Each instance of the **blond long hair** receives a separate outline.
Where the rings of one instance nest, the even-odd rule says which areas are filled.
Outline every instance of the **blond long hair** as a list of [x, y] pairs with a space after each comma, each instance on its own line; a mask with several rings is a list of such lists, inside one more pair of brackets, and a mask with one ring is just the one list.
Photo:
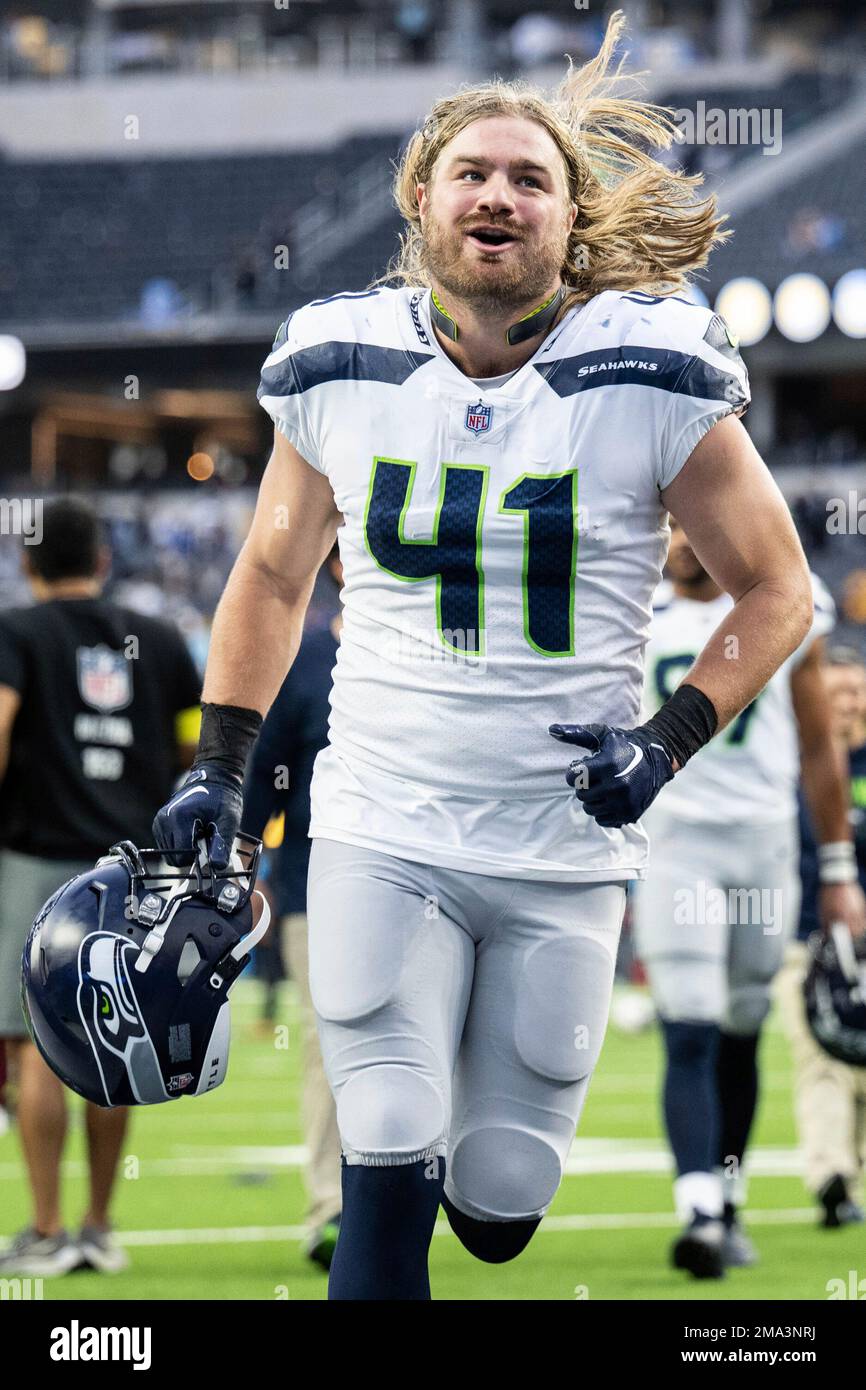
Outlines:
[[572, 65], [551, 99], [523, 81], [509, 82], [498, 79], [473, 87], [464, 87], [437, 102], [409, 142], [396, 168], [393, 196], [406, 224], [399, 250], [385, 274], [373, 283], [429, 284], [422, 257], [423, 242], [416, 193], [417, 183], [429, 183], [441, 152], [460, 131], [478, 119], [498, 115], [529, 118], [548, 131], [564, 160], [569, 198], [578, 208], [560, 274], [569, 291], [558, 315], [608, 289], [640, 289], [664, 296], [684, 287], [688, 275], [705, 265], [712, 248], [727, 237], [713, 197], [697, 196], [703, 177], [668, 168], [645, 150], [670, 148], [676, 129], [671, 113], [663, 108], [618, 94], [623, 84], [635, 80], [622, 73], [622, 59], [611, 72], [612, 58], [626, 19], [619, 10], [611, 16], [599, 54], [580, 69]]

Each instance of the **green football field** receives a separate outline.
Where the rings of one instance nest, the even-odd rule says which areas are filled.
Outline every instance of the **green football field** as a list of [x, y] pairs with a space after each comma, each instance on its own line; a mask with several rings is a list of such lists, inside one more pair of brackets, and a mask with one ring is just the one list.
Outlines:
[[[754, 1143], [747, 1221], [761, 1252], [760, 1266], [731, 1272], [724, 1281], [695, 1282], [668, 1266], [668, 1248], [674, 1233], [668, 1158], [661, 1138], [658, 1100], [660, 1052], [656, 1029], [632, 1037], [610, 1029], [561, 1189], [549, 1215], [525, 1253], [510, 1265], [491, 1268], [472, 1259], [441, 1222], [432, 1245], [433, 1298], [462, 1300], [687, 1299], [828, 1299], [828, 1282], [866, 1275], [863, 1227], [829, 1232], [816, 1229], [815, 1214], [799, 1175], [791, 1103], [791, 1076], [785, 1041], [772, 1018], [763, 1042], [763, 1092]], [[283, 986], [278, 1017], [289, 1026], [276, 1040], [257, 1031], [258, 985], [242, 980], [234, 994], [234, 1035], [228, 1080], [211, 1096], [141, 1110], [133, 1115], [115, 1201], [115, 1225], [132, 1258], [130, 1271], [110, 1278], [83, 1272], [45, 1282], [44, 1297], [83, 1299], [324, 1299], [327, 1278], [302, 1257], [304, 1201], [300, 1151], [297, 1016], [293, 986]], [[15, 1135], [0, 1136], [0, 1237], [25, 1225], [29, 1215]], [[64, 1216], [74, 1226], [83, 1209], [85, 1180], [79, 1102], [72, 1098], [73, 1122], [64, 1179]]]

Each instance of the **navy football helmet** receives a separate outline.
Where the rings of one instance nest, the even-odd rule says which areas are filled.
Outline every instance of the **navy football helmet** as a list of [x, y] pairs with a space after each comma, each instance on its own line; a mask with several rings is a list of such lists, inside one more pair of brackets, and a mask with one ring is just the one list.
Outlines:
[[835, 924], [829, 934], [814, 933], [809, 942], [811, 960], [804, 986], [807, 1019], [812, 1033], [823, 1049], [839, 1061], [858, 1066], [866, 1066], [866, 939], [861, 937], [854, 939], [845, 924]]
[[140, 850], [128, 841], [117, 844], [88, 871], [69, 880], [43, 905], [30, 930], [23, 955], [22, 1002], [31, 1036], [48, 1065], [65, 1084], [89, 1100], [106, 1107], [162, 1102], [215, 1089], [226, 1076], [230, 1037], [229, 991], [268, 927], [271, 913], [261, 892], [254, 892], [261, 842], [239, 834], [229, 867], [216, 870], [203, 851]]

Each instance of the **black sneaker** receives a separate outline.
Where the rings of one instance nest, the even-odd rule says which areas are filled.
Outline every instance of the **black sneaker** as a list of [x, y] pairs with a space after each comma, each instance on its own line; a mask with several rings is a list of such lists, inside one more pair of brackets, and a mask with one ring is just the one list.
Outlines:
[[675, 1268], [684, 1269], [698, 1279], [723, 1277], [725, 1272], [724, 1249], [725, 1229], [722, 1221], [694, 1210], [692, 1218], [674, 1244], [671, 1254], [672, 1263]]
[[850, 1224], [862, 1223], [864, 1219], [864, 1210], [851, 1199], [846, 1179], [842, 1175], [836, 1174], [819, 1190], [818, 1197], [824, 1210], [819, 1224], [824, 1228], [837, 1228]]
[[725, 1203], [723, 1219], [724, 1233], [722, 1252], [726, 1267], [753, 1267], [758, 1261], [757, 1252], [750, 1238], [740, 1223], [736, 1207], [730, 1203]]

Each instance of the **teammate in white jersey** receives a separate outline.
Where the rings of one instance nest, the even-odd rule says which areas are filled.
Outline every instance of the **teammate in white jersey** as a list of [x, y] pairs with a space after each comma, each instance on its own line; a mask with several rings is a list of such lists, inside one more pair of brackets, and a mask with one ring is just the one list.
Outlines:
[[[669, 143], [671, 126], [651, 110], [619, 100], [607, 69], [621, 20], [613, 20], [598, 60], [568, 77], [557, 100], [498, 82], [443, 98], [405, 150], [395, 188], [407, 225], [395, 287], [337, 296], [300, 307], [282, 328], [262, 374], [261, 396], [277, 427], [254, 521], [214, 621], [197, 766], [153, 825], [159, 845], [180, 848], [206, 832], [212, 857], [224, 857], [240, 817], [239, 778], [258, 726], [294, 657], [315, 572], [337, 536], [344, 570], [344, 624], [334, 686], [330, 745], [315, 766], [308, 906], [311, 990], [343, 1144], [343, 1217], [328, 1288], [331, 1299], [429, 1299], [427, 1251], [440, 1202], [461, 1241], [482, 1260], [509, 1260], [526, 1245], [555, 1194], [605, 1030], [626, 882], [645, 873], [641, 812], [692, 753], [742, 710], [804, 636], [812, 617], [807, 569], [785, 506], [737, 418], [748, 401], [747, 373], [720, 319], [674, 295], [720, 234], [713, 203], [697, 201], [696, 184], [643, 153], [648, 143]], [[636, 728], [652, 599], [668, 543], [667, 510], [679, 516], [707, 566], [735, 601], [728, 623], [743, 651], [733, 667], [713, 636], [682, 686], [653, 720]], [[583, 750], [563, 781], [566, 760], [550, 734]]]
[[[815, 578], [814, 622], [808, 636], [736, 719], [692, 760], [645, 817], [652, 847], [652, 869], [636, 893], [635, 920], [637, 950], [646, 964], [665, 1042], [664, 1118], [676, 1164], [675, 1205], [685, 1228], [673, 1247], [673, 1263], [699, 1277], [721, 1277], [727, 1265], [754, 1264], [757, 1255], [736, 1214], [743, 1199], [742, 1165], [758, 1097], [757, 1049], [771, 985], [796, 922], [799, 905], [797, 791], [801, 774], [822, 847], [824, 881], [821, 908], [824, 925], [839, 919], [862, 931], [866, 922], [847, 813], [846, 778], [832, 739], [830, 713], [820, 674], [824, 639], [834, 623], [833, 600]], [[649, 713], [663, 706], [712, 633], [725, 627], [733, 604], [699, 562], [682, 528], [673, 523], [667, 570], [674, 594], [656, 610], [647, 653], [645, 707]], [[735, 665], [740, 647], [732, 640], [728, 654]]]

